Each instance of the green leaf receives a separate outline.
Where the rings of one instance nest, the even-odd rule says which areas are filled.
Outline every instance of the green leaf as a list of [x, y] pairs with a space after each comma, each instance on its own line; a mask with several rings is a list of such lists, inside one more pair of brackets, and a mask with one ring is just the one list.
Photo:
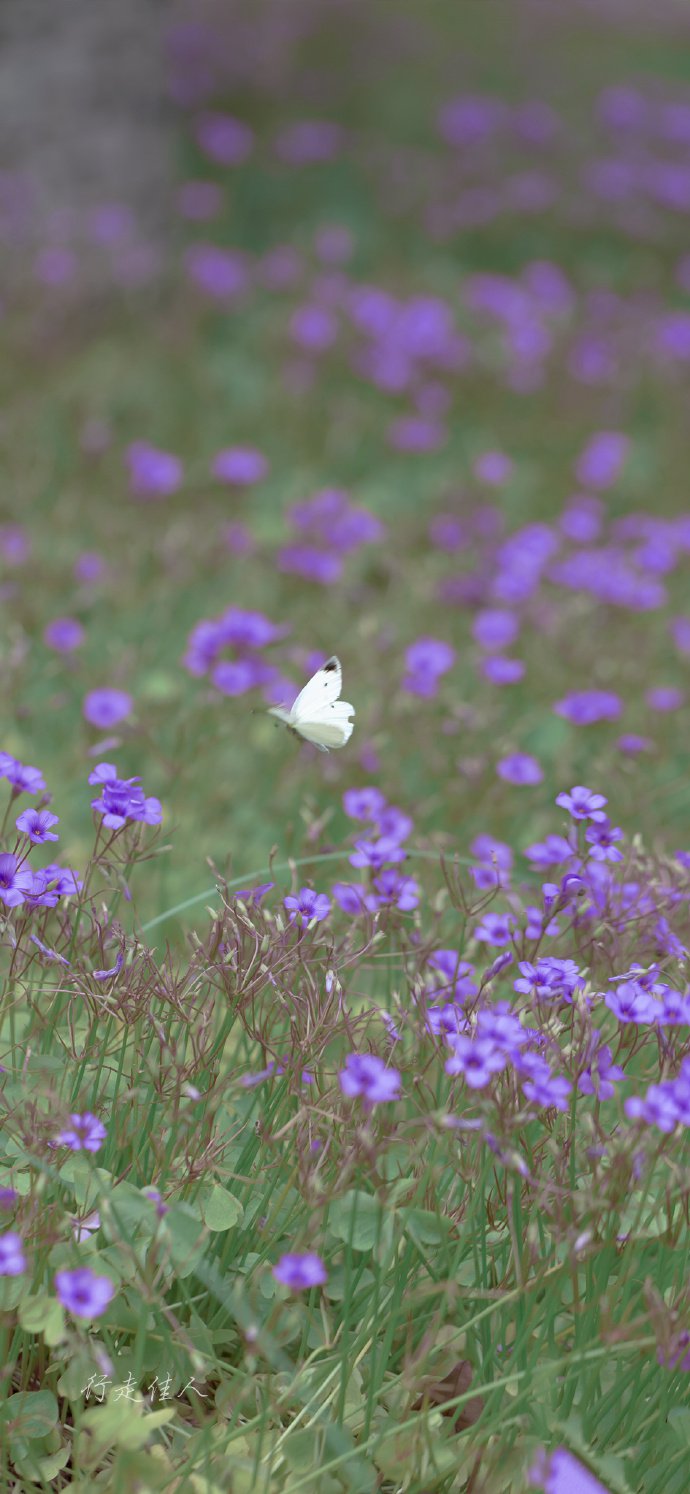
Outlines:
[[414, 1241], [422, 1245], [441, 1245], [447, 1241], [451, 1227], [451, 1221], [435, 1212], [416, 1208], [411, 1208], [401, 1213], [402, 1222], [405, 1229]]
[[18, 1392], [10, 1396], [0, 1409], [0, 1425], [5, 1427], [10, 1436], [30, 1440], [44, 1437], [56, 1426], [58, 1419], [58, 1404], [52, 1392], [47, 1389], [35, 1392]]
[[37, 1294], [24, 1299], [19, 1306], [18, 1318], [21, 1327], [28, 1332], [42, 1335], [46, 1344], [53, 1346], [63, 1341], [66, 1336], [64, 1310], [57, 1298], [44, 1294]]
[[211, 1232], [220, 1232], [229, 1230], [242, 1220], [244, 1212], [242, 1206], [233, 1194], [217, 1183], [203, 1186], [198, 1196], [202, 1219]]
[[356, 1251], [369, 1251], [373, 1250], [382, 1232], [383, 1220], [383, 1207], [377, 1198], [355, 1188], [331, 1204], [328, 1216], [328, 1227], [331, 1233], [345, 1243], [349, 1243]]
[[197, 1263], [204, 1255], [207, 1243], [204, 1230], [199, 1219], [190, 1206], [185, 1203], [179, 1202], [170, 1207], [164, 1219], [170, 1252], [176, 1268], [178, 1276], [182, 1279], [192, 1274]]
[[690, 1449], [690, 1409], [683, 1407], [674, 1407], [668, 1414], [667, 1420], [683, 1447]]

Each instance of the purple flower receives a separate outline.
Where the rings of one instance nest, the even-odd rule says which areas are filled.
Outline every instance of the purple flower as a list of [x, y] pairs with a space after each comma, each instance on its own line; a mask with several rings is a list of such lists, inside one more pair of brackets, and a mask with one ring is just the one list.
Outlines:
[[564, 1000], [571, 1003], [576, 990], [584, 985], [584, 978], [573, 960], [544, 956], [533, 963], [526, 961], [519, 962], [521, 978], [514, 982], [514, 989], [519, 993], [528, 995], [532, 1000]]
[[26, 901], [26, 895], [32, 890], [34, 883], [34, 875], [28, 866], [20, 866], [17, 857], [10, 853], [0, 853], [0, 900], [9, 908], [20, 906]]
[[338, 1075], [341, 1091], [348, 1097], [363, 1096], [368, 1109], [377, 1103], [395, 1100], [399, 1097], [401, 1077], [398, 1071], [387, 1066], [383, 1060], [372, 1054], [349, 1054], [345, 1061], [345, 1068]]
[[677, 687], [669, 686], [660, 686], [648, 690], [645, 695], [645, 701], [650, 709], [659, 712], [670, 712], [680, 708], [684, 704], [685, 698], [684, 692]]
[[607, 817], [587, 827], [585, 837], [590, 846], [590, 856], [597, 861], [617, 862], [623, 860], [621, 851], [617, 849], [617, 843], [624, 838], [622, 829], [612, 826]]
[[27, 1266], [22, 1239], [17, 1233], [9, 1231], [0, 1234], [0, 1276], [13, 1276], [21, 1274], [25, 1271]]
[[554, 1075], [549, 1072], [536, 1075], [526, 1080], [523, 1084], [523, 1091], [527, 1099], [540, 1106], [547, 1107], [553, 1107], [564, 1112], [568, 1109], [568, 1096], [572, 1089], [571, 1083], [564, 1076]]
[[533, 844], [525, 848], [524, 855], [529, 860], [536, 871], [547, 871], [551, 866], [560, 865], [571, 860], [575, 854], [575, 849], [565, 837], [552, 834], [547, 836], [543, 842]]
[[293, 340], [309, 352], [318, 353], [326, 351], [336, 340], [338, 333], [338, 319], [332, 310], [325, 306], [313, 303], [300, 306], [293, 313], [290, 320], [290, 332]]
[[76, 580], [87, 584], [101, 580], [105, 573], [105, 563], [101, 555], [96, 552], [83, 552], [77, 558], [74, 564], [74, 575]]
[[369, 893], [360, 885], [339, 882], [333, 884], [332, 891], [333, 896], [343, 912], [351, 916], [357, 916], [365, 912], [374, 912], [378, 906], [378, 899]]
[[472, 634], [476, 642], [482, 647], [488, 650], [500, 650], [511, 645], [519, 634], [519, 621], [514, 613], [505, 609], [486, 609], [478, 613], [472, 626]]
[[542, 1489], [545, 1494], [611, 1494], [595, 1476], [565, 1448], [561, 1446], [548, 1457], [542, 1450], [529, 1473], [530, 1481]]
[[363, 821], [376, 821], [386, 802], [384, 794], [375, 787], [371, 786], [346, 790], [343, 796], [343, 809], [350, 819]]
[[160, 802], [155, 798], [145, 796], [138, 777], [120, 781], [115, 765], [101, 762], [88, 777], [89, 784], [102, 786], [102, 798], [91, 801], [91, 807], [103, 816], [103, 827], [110, 829], [119, 829], [129, 820], [155, 825], [161, 822], [162, 812]]
[[270, 683], [274, 672], [271, 667], [258, 658], [241, 658], [234, 660], [222, 660], [213, 667], [212, 674], [213, 685], [223, 694], [230, 697], [239, 696], [260, 685]]
[[32, 766], [22, 764], [5, 754], [0, 754], [0, 776], [4, 776], [12, 787], [14, 795], [18, 795], [23, 792], [34, 793], [45, 791], [46, 785], [40, 770]]
[[207, 221], [216, 217], [220, 211], [223, 203], [223, 195], [218, 183], [202, 180], [190, 180], [183, 183], [179, 189], [176, 199], [177, 210], [182, 217], [192, 221]]
[[322, 921], [329, 915], [331, 908], [330, 900], [326, 894], [318, 894], [313, 890], [303, 886], [296, 895], [289, 895], [284, 898], [284, 905], [288, 912], [290, 924], [299, 918], [301, 922], [306, 923], [312, 920]]
[[145, 442], [139, 441], [128, 446], [126, 453], [126, 460], [129, 468], [131, 493], [136, 497], [142, 499], [152, 499], [169, 497], [177, 491], [182, 484], [183, 472], [181, 461], [174, 455], [159, 449]]
[[46, 627], [43, 635], [45, 643], [59, 653], [69, 653], [82, 645], [85, 637], [84, 628], [78, 620], [70, 617], [59, 617], [50, 622]]
[[578, 1081], [578, 1089], [581, 1093], [593, 1094], [600, 1100], [605, 1100], [613, 1097], [615, 1090], [613, 1081], [626, 1078], [625, 1072], [619, 1065], [613, 1064], [610, 1046], [602, 1043], [590, 1058]]
[[330, 585], [342, 577], [343, 563], [340, 556], [307, 545], [283, 547], [278, 553], [278, 567], [282, 572], [295, 574], [305, 579], [317, 582], [322, 585]]
[[238, 297], [248, 288], [249, 276], [245, 256], [237, 251], [224, 250], [214, 245], [201, 243], [191, 246], [185, 257], [186, 270], [190, 279], [202, 293], [214, 300], [228, 302]]
[[19, 1195], [17, 1191], [10, 1187], [0, 1187], [0, 1209], [12, 1210], [19, 1199]]
[[445, 444], [447, 437], [446, 428], [436, 420], [418, 415], [400, 416], [390, 424], [387, 431], [387, 440], [395, 449], [412, 454], [421, 454], [437, 450]]
[[481, 673], [490, 683], [503, 686], [517, 683], [525, 676], [525, 666], [522, 661], [497, 655], [492, 655], [481, 660]]
[[470, 847], [471, 852], [480, 864], [479, 867], [473, 868], [471, 874], [476, 885], [483, 891], [495, 886], [509, 886], [514, 857], [511, 848], [503, 842], [497, 840], [489, 834], [483, 833], [474, 838]]
[[618, 432], [600, 432], [591, 439], [581, 454], [576, 465], [576, 475], [578, 480], [585, 488], [606, 489], [613, 485], [620, 474], [629, 451], [630, 441], [628, 436]]
[[381, 837], [400, 843], [407, 838], [414, 828], [412, 819], [395, 805], [386, 805], [375, 817], [377, 828]]
[[603, 807], [607, 802], [606, 797], [598, 793], [594, 793], [585, 787], [578, 784], [569, 792], [561, 792], [556, 799], [556, 804], [568, 811], [572, 819], [577, 821], [588, 819], [601, 823], [607, 823], [607, 818], [603, 812]]
[[373, 880], [373, 884], [377, 904], [381, 906], [393, 906], [402, 912], [411, 911], [419, 905], [420, 891], [419, 884], [411, 877], [402, 877], [395, 868], [389, 868], [380, 872]]
[[121, 949], [116, 956], [115, 963], [112, 967], [104, 969], [92, 970], [93, 978], [100, 981], [112, 978], [119, 973], [123, 966], [124, 962], [124, 953]]
[[423, 636], [407, 648], [405, 656], [406, 669], [413, 675], [426, 674], [437, 676], [448, 672], [452, 667], [456, 659], [455, 649], [445, 641]]
[[235, 486], [250, 486], [264, 479], [268, 471], [268, 462], [264, 455], [256, 448], [248, 447], [234, 447], [221, 450], [213, 460], [211, 469], [214, 476], [220, 481]]
[[506, 782], [520, 786], [526, 785], [531, 786], [542, 782], [544, 776], [542, 768], [536, 759], [530, 755], [522, 753], [514, 753], [500, 760], [496, 769], [498, 776]]
[[114, 688], [105, 687], [89, 692], [84, 699], [82, 709], [85, 719], [92, 725], [101, 730], [108, 730], [130, 715], [134, 704], [132, 697], [127, 692]]
[[604, 998], [606, 1005], [622, 1023], [648, 1024], [654, 1022], [657, 1010], [656, 1003], [648, 991], [644, 989], [638, 981], [633, 980], [618, 982], [616, 989], [606, 992]]
[[451, 1056], [445, 1063], [445, 1071], [451, 1075], [461, 1074], [470, 1088], [483, 1088], [490, 1082], [494, 1074], [506, 1066], [506, 1056], [492, 1039], [487, 1037], [472, 1038], [463, 1033], [457, 1034], [449, 1033], [447, 1040], [452, 1051]]
[[272, 882], [263, 884], [259, 884], [255, 887], [250, 889], [239, 889], [233, 893], [236, 900], [239, 900], [251, 906], [258, 907], [268, 893], [276, 885]]
[[619, 696], [613, 692], [601, 690], [583, 690], [569, 693], [566, 697], [554, 704], [553, 712], [578, 725], [589, 725], [603, 720], [616, 721], [622, 713], [623, 704]]
[[59, 841], [58, 835], [52, 832], [52, 826], [59, 823], [59, 818], [48, 811], [38, 811], [34, 809], [27, 809], [18, 816], [15, 823], [20, 832], [26, 834], [33, 843], [40, 844]]
[[381, 837], [377, 842], [361, 840], [355, 842], [355, 849], [349, 858], [350, 864], [358, 868], [371, 867], [378, 870], [391, 863], [396, 863], [405, 859], [406, 853], [394, 837]]
[[57, 1134], [52, 1144], [56, 1146], [63, 1145], [74, 1151], [86, 1150], [90, 1152], [97, 1152], [106, 1136], [106, 1128], [99, 1119], [90, 1112], [81, 1114], [75, 1113], [70, 1114], [70, 1125]]
[[516, 927], [516, 921], [513, 915], [509, 913], [486, 913], [475, 930], [475, 938], [481, 942], [486, 942], [497, 947], [510, 943]]
[[293, 1290], [298, 1291], [321, 1285], [327, 1280], [327, 1271], [319, 1255], [310, 1251], [303, 1253], [285, 1253], [272, 1269], [272, 1274], [277, 1281]]
[[232, 166], [242, 164], [251, 153], [254, 141], [253, 132], [247, 124], [227, 114], [209, 112], [201, 115], [197, 121], [195, 131], [197, 143], [202, 151], [217, 164], [223, 166]]
[[636, 755], [639, 753], [652, 750], [654, 744], [650, 739], [637, 734], [629, 733], [620, 736], [617, 740], [616, 744], [620, 751], [630, 755]]
[[473, 465], [474, 475], [480, 480], [492, 486], [503, 486], [510, 478], [514, 469], [514, 464], [510, 457], [499, 451], [489, 451], [479, 455]]
[[105, 1276], [100, 1276], [87, 1267], [70, 1270], [57, 1271], [54, 1279], [58, 1298], [62, 1305], [76, 1317], [88, 1320], [98, 1317], [104, 1312], [115, 1293], [115, 1288], [111, 1280]]

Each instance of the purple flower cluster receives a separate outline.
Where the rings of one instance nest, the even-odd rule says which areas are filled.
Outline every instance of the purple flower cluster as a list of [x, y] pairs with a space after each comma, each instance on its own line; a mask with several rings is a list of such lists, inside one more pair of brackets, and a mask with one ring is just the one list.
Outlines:
[[88, 784], [100, 786], [102, 796], [91, 801], [91, 807], [102, 816], [103, 827], [111, 831], [119, 829], [129, 822], [141, 822], [151, 825], [159, 824], [162, 819], [162, 810], [159, 799], [152, 797], [146, 797], [139, 778], [119, 779], [115, 764], [101, 763], [89, 775]]
[[[268, 686], [277, 678], [277, 670], [259, 656], [259, 650], [287, 635], [288, 629], [271, 623], [263, 614], [231, 606], [216, 619], [204, 619], [196, 625], [189, 636], [184, 665], [193, 676], [200, 677], [209, 674], [215, 686], [221, 693], [231, 696], [241, 695], [258, 686]], [[232, 650], [233, 658], [222, 657], [226, 650]]]
[[347, 493], [339, 489], [324, 489], [312, 498], [293, 505], [287, 514], [296, 538], [278, 551], [277, 563], [280, 570], [327, 586], [338, 580], [342, 574], [344, 558], [362, 546], [380, 541], [385, 532], [381, 521], [367, 510], [351, 503]]
[[387, 804], [384, 795], [375, 787], [347, 790], [343, 797], [345, 812], [350, 818], [366, 822], [372, 827], [368, 837], [358, 838], [349, 859], [352, 865], [370, 873], [369, 886], [338, 882], [332, 886], [333, 895], [342, 910], [352, 916], [366, 912], [373, 913], [384, 907], [394, 908], [401, 912], [410, 912], [418, 906], [420, 887], [414, 878], [403, 875], [397, 868], [407, 856], [403, 843], [413, 829], [412, 819], [396, 806]]

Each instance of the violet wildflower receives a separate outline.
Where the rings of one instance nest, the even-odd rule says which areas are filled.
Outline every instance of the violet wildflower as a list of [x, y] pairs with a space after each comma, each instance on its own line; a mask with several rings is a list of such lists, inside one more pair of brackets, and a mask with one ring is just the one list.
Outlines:
[[11, 1210], [18, 1201], [19, 1195], [17, 1191], [11, 1187], [4, 1186], [0, 1188], [0, 1209]]
[[224, 250], [212, 244], [198, 243], [190, 248], [185, 257], [185, 268], [190, 279], [202, 293], [211, 299], [223, 302], [231, 302], [245, 292], [249, 283], [249, 272], [245, 256], [237, 251]]
[[206, 112], [197, 119], [195, 133], [197, 142], [201, 150], [219, 166], [235, 166], [243, 163], [251, 153], [254, 141], [253, 131], [246, 123], [227, 114], [216, 112]]
[[514, 463], [505, 453], [498, 451], [488, 451], [479, 455], [474, 461], [473, 468], [474, 475], [481, 481], [492, 486], [502, 486], [509, 480], [513, 473]]
[[607, 1044], [600, 1044], [589, 1058], [586, 1066], [580, 1075], [577, 1086], [580, 1092], [586, 1094], [594, 1094], [599, 1101], [612, 1098], [615, 1093], [614, 1081], [626, 1078], [625, 1073], [620, 1066], [612, 1063], [611, 1047]]
[[567, 810], [573, 820], [582, 820], [589, 819], [595, 822], [603, 823], [607, 818], [603, 812], [603, 807], [607, 802], [606, 796], [593, 792], [581, 785], [577, 785], [569, 792], [561, 792], [555, 800], [556, 804]]
[[303, 924], [313, 920], [322, 921], [329, 915], [331, 908], [330, 900], [326, 894], [318, 894], [313, 890], [303, 886], [296, 895], [287, 895], [283, 901], [288, 913], [290, 924], [299, 919]]
[[530, 1481], [541, 1489], [544, 1494], [610, 1494], [609, 1490], [577, 1459], [565, 1447], [559, 1447], [548, 1457], [543, 1450], [538, 1456], [529, 1473]]
[[108, 829], [119, 829], [129, 820], [153, 825], [161, 822], [162, 810], [159, 800], [153, 797], [146, 797], [137, 776], [126, 781], [118, 779], [116, 765], [101, 762], [88, 777], [89, 784], [101, 786], [101, 798], [91, 801], [91, 807], [103, 816], [103, 826]]
[[167, 498], [176, 492], [182, 484], [183, 472], [181, 461], [171, 453], [159, 449], [143, 441], [138, 441], [129, 446], [126, 453], [126, 458], [130, 476], [130, 488], [133, 495], [141, 499]]
[[543, 770], [537, 760], [531, 755], [524, 753], [513, 753], [499, 761], [496, 768], [497, 774], [504, 781], [517, 786], [533, 786], [543, 781]]
[[52, 1142], [53, 1146], [64, 1145], [75, 1151], [85, 1150], [91, 1152], [98, 1152], [107, 1134], [106, 1129], [102, 1122], [89, 1111], [82, 1114], [74, 1113], [70, 1114], [70, 1124], [57, 1134]]
[[60, 617], [51, 621], [46, 627], [43, 635], [45, 643], [59, 653], [69, 653], [81, 646], [84, 642], [85, 634], [82, 624], [76, 619], [69, 617]]
[[562, 1111], [568, 1111], [568, 1096], [572, 1089], [572, 1085], [564, 1076], [554, 1075], [549, 1071], [529, 1078], [522, 1084], [523, 1092], [528, 1100], [541, 1107], [553, 1107]]
[[498, 947], [510, 943], [516, 928], [516, 919], [511, 913], [486, 913], [475, 929], [475, 937], [478, 941], [488, 943]]
[[478, 644], [489, 651], [498, 650], [508, 647], [515, 641], [519, 632], [519, 620], [515, 613], [506, 609], [482, 609], [476, 616], [472, 626], [472, 635]]
[[387, 868], [372, 879], [376, 902], [380, 906], [392, 906], [403, 912], [412, 911], [418, 906], [420, 898], [420, 887], [414, 878], [401, 876], [395, 868]]
[[581, 974], [575, 961], [547, 956], [542, 956], [535, 963], [519, 961], [520, 978], [514, 982], [514, 989], [519, 993], [528, 995], [538, 1002], [544, 1000], [563, 1000], [571, 1003], [577, 990], [584, 985], [584, 978]]
[[553, 706], [554, 712], [577, 725], [588, 725], [603, 721], [612, 721], [618, 719], [622, 712], [623, 706], [620, 698], [615, 692], [600, 690], [573, 691]]
[[412, 819], [395, 805], [385, 805], [374, 817], [380, 838], [399, 843], [403, 842], [411, 833], [414, 827]]
[[565, 837], [553, 834], [546, 836], [544, 841], [535, 843], [525, 848], [524, 855], [529, 860], [536, 871], [546, 871], [549, 867], [562, 864], [572, 859], [576, 853], [575, 849]]
[[500, 655], [492, 655], [482, 659], [480, 668], [482, 674], [490, 683], [502, 686], [518, 683], [525, 676], [525, 666], [522, 661], [505, 657]]
[[84, 699], [82, 709], [85, 719], [92, 725], [100, 730], [109, 730], [130, 715], [134, 704], [132, 697], [127, 692], [114, 688], [105, 687], [89, 692]]
[[363, 913], [376, 911], [378, 904], [378, 900], [375, 895], [369, 894], [361, 885], [338, 882], [332, 885], [332, 894], [342, 911], [351, 916], [357, 916]]
[[487, 1037], [471, 1037], [463, 1033], [451, 1034], [446, 1038], [452, 1054], [445, 1063], [445, 1071], [450, 1075], [461, 1075], [471, 1088], [484, 1088], [491, 1080], [495, 1074], [506, 1066], [506, 1057], [494, 1040]]
[[645, 695], [646, 704], [650, 709], [660, 713], [670, 712], [679, 709], [685, 703], [685, 695], [679, 688], [671, 686], [659, 686], [648, 690]]
[[109, 1277], [100, 1275], [86, 1267], [70, 1270], [63, 1270], [56, 1273], [54, 1278], [57, 1295], [61, 1304], [77, 1318], [90, 1320], [102, 1315], [115, 1293], [115, 1287]]
[[40, 811], [33, 809], [27, 809], [18, 816], [15, 822], [17, 829], [24, 834], [35, 844], [42, 844], [48, 842], [54, 842], [59, 839], [58, 835], [52, 832], [52, 826], [59, 823], [59, 818], [46, 810]]
[[513, 853], [510, 846], [483, 832], [472, 841], [470, 850], [480, 865], [471, 869], [471, 874], [476, 886], [483, 891], [496, 886], [507, 887], [510, 883], [510, 879], [513, 862]]
[[386, 836], [380, 838], [376, 841], [359, 840], [355, 842], [355, 849], [349, 858], [350, 865], [357, 867], [371, 867], [378, 870], [387, 865], [405, 860], [406, 852], [393, 837]]
[[620, 751], [632, 756], [643, 752], [652, 750], [654, 745], [652, 740], [638, 734], [628, 733], [620, 736], [617, 740], [616, 744]]
[[362, 1096], [368, 1109], [378, 1103], [399, 1099], [401, 1077], [398, 1071], [387, 1066], [383, 1060], [372, 1054], [349, 1054], [345, 1061], [345, 1069], [338, 1074], [340, 1087], [344, 1095], [351, 1097]]
[[385, 806], [385, 797], [381, 791], [373, 786], [346, 790], [343, 796], [343, 809], [350, 819], [368, 821], [375, 821]]
[[621, 851], [617, 849], [617, 843], [624, 838], [622, 829], [612, 826], [605, 816], [602, 820], [594, 823], [588, 827], [585, 833], [585, 837], [590, 846], [590, 855], [593, 859], [598, 861], [619, 862], [623, 859]]
[[294, 1291], [298, 1291], [324, 1284], [327, 1279], [327, 1271], [321, 1258], [314, 1252], [285, 1253], [272, 1269], [272, 1274], [277, 1281]]
[[579, 482], [586, 488], [605, 489], [613, 485], [619, 476], [627, 457], [630, 445], [630, 438], [620, 432], [600, 432], [591, 439], [579, 457], [576, 467], [576, 475]]
[[277, 553], [278, 568], [285, 573], [297, 575], [322, 585], [330, 585], [342, 577], [343, 563], [340, 556], [306, 545], [285, 546]]
[[25, 865], [20, 867], [17, 857], [10, 853], [0, 853], [0, 900], [8, 908], [18, 907], [24, 903], [34, 884], [34, 873]]
[[445, 978], [443, 982], [432, 986], [429, 995], [436, 996], [448, 990], [452, 993], [452, 1000], [461, 1002], [477, 994], [478, 989], [473, 965], [460, 957], [455, 949], [441, 949], [434, 952], [428, 959], [428, 966]]
[[119, 973], [124, 963], [124, 953], [121, 949], [116, 956], [115, 964], [112, 967], [103, 969], [93, 970], [92, 973], [93, 978], [99, 981], [110, 979]]
[[648, 1024], [654, 1021], [656, 1014], [656, 1004], [647, 990], [637, 981], [619, 981], [615, 990], [607, 991], [604, 995], [605, 1004], [622, 1023]]
[[6, 754], [2, 754], [2, 762], [0, 768], [0, 776], [4, 776], [12, 787], [14, 797], [25, 792], [32, 794], [45, 791], [46, 785], [42, 773], [35, 767], [22, 764]]
[[264, 479], [268, 472], [268, 463], [266, 457], [257, 448], [247, 447], [231, 447], [218, 452], [211, 465], [212, 474], [220, 481], [238, 487], [250, 486]]
[[16, 1232], [6, 1231], [0, 1235], [0, 1276], [13, 1276], [23, 1274], [27, 1267], [22, 1239]]

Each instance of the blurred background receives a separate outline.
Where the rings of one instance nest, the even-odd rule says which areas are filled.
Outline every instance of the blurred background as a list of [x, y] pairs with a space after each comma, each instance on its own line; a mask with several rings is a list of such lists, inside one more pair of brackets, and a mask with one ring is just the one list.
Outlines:
[[[482, 829], [537, 838], [557, 791], [586, 774], [618, 795], [617, 813], [660, 844], [689, 824], [683, 705], [687, 652], [687, 378], [690, 355], [690, 14], [681, 2], [522, 0], [225, 0], [185, 7], [130, 0], [109, 7], [8, 0], [0, 18], [0, 224], [4, 271], [0, 585], [6, 750], [42, 768], [62, 818], [65, 856], [84, 858], [91, 840], [87, 771], [109, 759], [161, 797], [177, 848], [151, 872], [150, 910], [208, 882], [206, 856], [239, 873], [264, 863], [272, 845], [291, 855], [338, 842], [342, 787], [375, 780], [416, 816], [420, 837], [460, 844]], [[255, 711], [295, 693], [312, 667], [337, 650], [358, 716], [351, 750], [322, 759], [298, 750]], [[523, 671], [505, 688], [487, 671], [477, 612], [513, 610]], [[425, 692], [406, 683], [406, 652], [422, 637], [450, 647], [454, 669]], [[583, 729], [553, 708], [569, 689], [614, 692], [623, 704]], [[496, 757], [519, 750], [538, 759], [546, 787], [521, 797], [496, 775]], [[511, 535], [540, 585], [501, 584]], [[217, 623], [230, 607], [263, 615], [270, 633], [247, 640], [246, 622]], [[89, 716], [88, 695], [118, 690], [131, 704], [119, 718], [107, 704]], [[78, 642], [56, 644], [47, 628], [67, 616], [83, 630]], [[590, 442], [603, 431], [615, 441], [591, 456]], [[649, 746], [620, 748], [621, 733]]]

